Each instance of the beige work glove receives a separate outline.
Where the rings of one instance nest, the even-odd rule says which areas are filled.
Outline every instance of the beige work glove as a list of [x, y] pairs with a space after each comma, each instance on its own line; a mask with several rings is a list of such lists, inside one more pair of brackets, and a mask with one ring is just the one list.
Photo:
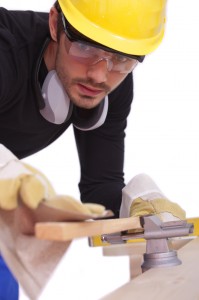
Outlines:
[[52, 186], [44, 174], [30, 166], [17, 159], [7, 148], [0, 144], [0, 208], [5, 210], [9, 210], [16, 209], [20, 200], [27, 206], [32, 209], [36, 209], [40, 203], [44, 201], [48, 201], [49, 206], [65, 210], [69, 210], [74, 211], [85, 214], [97, 214], [101, 215], [105, 211], [105, 207], [101, 205], [97, 204], [87, 203], [89, 204], [83, 204], [71, 197], [66, 195], [61, 196], [56, 194]]
[[64, 196], [57, 195], [46, 177], [40, 172], [32, 167], [24, 164], [5, 147], [0, 144], [0, 252], [7, 264], [27, 295], [30, 300], [38, 299], [41, 292], [56, 268], [60, 260], [67, 251], [71, 242], [58, 242], [38, 240], [34, 235], [34, 226], [35, 222], [44, 221], [55, 221], [60, 220], [60, 210], [62, 220], [71, 220], [74, 216], [83, 220], [96, 215], [100, 217], [103, 213], [105, 209], [103, 206], [95, 204], [83, 204], [69, 196]]
[[11, 210], [17, 208], [19, 199], [30, 208], [35, 209], [41, 201], [50, 197], [55, 196], [55, 192], [45, 176], [39, 172], [29, 166], [24, 164], [5, 147], [2, 145], [0, 145], [0, 208], [6, 210]]
[[122, 192], [122, 202], [120, 210], [120, 217], [122, 218], [134, 216], [156, 215], [164, 222], [179, 220], [179, 219], [184, 220], [186, 217], [185, 211], [176, 203], [170, 201], [161, 191], [152, 179], [148, 175], [144, 174], [139, 174], [132, 179], [124, 188]]

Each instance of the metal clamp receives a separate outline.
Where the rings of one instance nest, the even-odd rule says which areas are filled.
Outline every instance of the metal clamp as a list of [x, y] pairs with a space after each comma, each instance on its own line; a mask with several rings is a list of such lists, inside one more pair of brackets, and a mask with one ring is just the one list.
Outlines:
[[144, 232], [140, 234], [134, 233], [126, 233], [107, 234], [101, 236], [102, 241], [107, 242], [113, 244], [117, 244], [126, 243], [128, 240], [133, 239], [142, 238], [146, 239], [146, 252], [144, 255], [144, 261], [142, 265], [142, 270], [143, 272], [151, 268], [167, 266], [172, 266], [181, 264], [181, 261], [178, 259], [176, 251], [171, 249], [169, 242], [169, 238], [186, 236], [193, 232], [193, 224], [189, 223], [185, 221], [175, 221], [163, 223], [157, 216], [153, 215], [149, 216], [145, 216], [140, 219], [142, 227], [144, 228]]

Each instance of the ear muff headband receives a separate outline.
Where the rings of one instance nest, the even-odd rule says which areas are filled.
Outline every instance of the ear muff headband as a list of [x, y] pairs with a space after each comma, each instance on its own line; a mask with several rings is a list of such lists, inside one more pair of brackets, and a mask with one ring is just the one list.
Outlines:
[[[90, 110], [81, 109], [72, 104], [61, 83], [59, 79], [55, 70], [51, 70], [47, 75], [45, 79], [41, 90], [44, 102], [44, 106], [40, 110], [41, 115], [48, 121], [55, 124], [61, 124], [65, 122], [70, 119], [70, 118], [73, 113], [73, 122], [74, 126], [80, 130], [86, 131], [95, 129], [102, 125], [105, 121], [108, 111], [108, 96], [96, 107]], [[86, 114], [83, 113], [84, 110]]]
[[82, 118], [80, 113], [78, 113], [79, 108], [74, 106], [73, 109], [73, 124], [76, 128], [81, 130], [84, 131], [93, 130], [101, 126], [105, 121], [108, 111], [108, 96], [106, 96], [104, 100], [96, 107], [92, 109], [87, 111], [87, 116], [83, 117]]

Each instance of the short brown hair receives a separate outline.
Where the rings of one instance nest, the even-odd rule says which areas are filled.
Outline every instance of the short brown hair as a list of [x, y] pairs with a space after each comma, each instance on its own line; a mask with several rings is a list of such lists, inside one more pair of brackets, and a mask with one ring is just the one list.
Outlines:
[[54, 6], [60, 14], [61, 11], [61, 8], [59, 4], [58, 0], [54, 3]]

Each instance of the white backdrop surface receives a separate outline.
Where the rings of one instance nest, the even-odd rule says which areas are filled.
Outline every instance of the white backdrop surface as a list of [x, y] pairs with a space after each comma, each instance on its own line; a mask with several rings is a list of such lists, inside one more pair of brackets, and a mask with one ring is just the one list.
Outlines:
[[[199, 197], [198, 193], [199, 179], [199, 85], [198, 71], [199, 67], [199, 45], [198, 41], [199, 31], [199, 20], [198, 16], [199, 6], [198, 0], [177, 0], [173, 1], [169, 0], [168, 5], [168, 14], [165, 38], [159, 49], [147, 57], [143, 64], [135, 70], [135, 94], [131, 113], [128, 120], [125, 163], [126, 183], [136, 174], [144, 172], [151, 176], [170, 199], [179, 203], [186, 211], [188, 217], [199, 216]], [[79, 199], [79, 193], [77, 185], [79, 180], [79, 166], [72, 129], [70, 129], [65, 133], [53, 144], [44, 150], [26, 159], [26, 161], [42, 170], [49, 178], [59, 193], [70, 194]], [[37, 1], [17, 0], [0, 0], [0, 5], [10, 9], [28, 9], [48, 11], [54, 1], [48, 0]], [[54, 299], [52, 286], [61, 287], [60, 274], [63, 274], [61, 270], [66, 263], [66, 259], [57, 271], [41, 299]], [[112, 286], [108, 286], [100, 293], [96, 293], [90, 298], [74, 298], [70, 297], [66, 299], [98, 299], [105, 292], [111, 290]], [[118, 258], [116, 263], [120, 270], [128, 265], [126, 258]], [[95, 285], [90, 278], [91, 284], [95, 287], [97, 278], [94, 279]], [[73, 249], [74, 257], [78, 254]], [[126, 274], [121, 281], [126, 280]], [[101, 277], [101, 272], [96, 270]], [[62, 287], [64, 292], [64, 282]]]

